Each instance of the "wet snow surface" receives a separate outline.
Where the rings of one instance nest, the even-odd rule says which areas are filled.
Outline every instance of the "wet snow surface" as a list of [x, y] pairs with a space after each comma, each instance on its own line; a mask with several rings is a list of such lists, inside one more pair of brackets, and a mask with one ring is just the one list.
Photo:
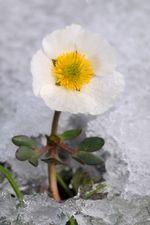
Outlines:
[[150, 4], [149, 0], [130, 0], [122, 1], [116, 0], [112, 1], [98, 0], [61, 0], [57, 1], [49, 0], [42, 1], [38, 0], [23, 1], [17, 0], [0, 0], [0, 112], [0, 161], [9, 161], [13, 166], [14, 171], [19, 171], [19, 175], [25, 179], [40, 176], [46, 173], [46, 169], [43, 165], [38, 170], [14, 160], [15, 149], [10, 140], [13, 135], [20, 134], [25, 134], [37, 136], [41, 133], [49, 133], [50, 121], [52, 113], [41, 100], [34, 98], [32, 91], [32, 80], [30, 72], [30, 60], [34, 52], [40, 47], [43, 36], [53, 30], [72, 23], [79, 23], [91, 31], [100, 33], [106, 39], [117, 49], [118, 57], [118, 70], [124, 74], [126, 82], [126, 88], [124, 94], [117, 102], [114, 108], [102, 115], [94, 118], [82, 116], [75, 117], [69, 114], [63, 114], [60, 130], [64, 129], [68, 123], [70, 128], [75, 123], [80, 125], [82, 120], [87, 135], [100, 135], [106, 138], [106, 144], [104, 150], [108, 152], [110, 156], [106, 161], [106, 168], [107, 172], [105, 175], [108, 185], [109, 193], [108, 199], [94, 201], [74, 200], [70, 200], [65, 203], [61, 204], [56, 203], [48, 199], [46, 195], [42, 196], [26, 196], [26, 207], [23, 209], [15, 209], [16, 202], [7, 194], [2, 193], [0, 199], [0, 225], [8, 224], [45, 225], [62, 225], [66, 223], [67, 218], [73, 214], [77, 218], [79, 225], [146, 225], [150, 225], [150, 181], [150, 152], [149, 150], [150, 142], [150, 67], [149, 58], [150, 60], [150, 29], [149, 25], [150, 15]]

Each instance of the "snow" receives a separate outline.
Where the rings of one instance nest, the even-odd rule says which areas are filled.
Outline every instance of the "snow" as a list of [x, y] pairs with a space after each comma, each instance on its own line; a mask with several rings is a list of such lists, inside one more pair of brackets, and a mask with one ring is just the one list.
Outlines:
[[[41, 39], [48, 33], [56, 29], [72, 23], [79, 23], [91, 31], [99, 33], [106, 39], [116, 48], [118, 55], [118, 70], [123, 73], [126, 81], [126, 86], [125, 91], [116, 104], [110, 111], [97, 117], [93, 117], [78, 115], [77, 117], [69, 114], [63, 114], [61, 119], [60, 130], [64, 130], [69, 123], [69, 128], [82, 123], [86, 131], [86, 135], [100, 135], [106, 139], [106, 143], [104, 151], [109, 153], [106, 162], [106, 172], [105, 176], [109, 190], [109, 195], [108, 199], [95, 201], [71, 200], [61, 205], [50, 201], [46, 196], [27, 196], [27, 209], [21, 209], [21, 220], [28, 222], [33, 220], [33, 224], [38, 225], [56, 224], [61, 225], [65, 224], [66, 218], [60, 215], [69, 213], [69, 216], [75, 214], [80, 223], [78, 224], [110, 225], [150, 225], [149, 197], [150, 193], [150, 153], [149, 149], [150, 143], [150, 75], [149, 77], [150, 65], [149, 61], [150, 57], [150, 29], [149, 25], [150, 15], [150, 7], [149, 0], [128, 0], [124, 1], [118, 0], [111, 1], [99, 0], [63, 0], [57, 1], [47, 0], [43, 1], [37, 0], [24, 1], [14, 0], [0, 0], [0, 44], [1, 48], [0, 53], [0, 123], [1, 127], [0, 132], [0, 161], [9, 161], [13, 166], [14, 171], [19, 172], [20, 176], [31, 179], [40, 174], [43, 176], [46, 172], [46, 168], [42, 165], [39, 169], [34, 169], [26, 164], [19, 163], [14, 159], [15, 149], [11, 142], [11, 136], [19, 134], [36, 135], [49, 133], [52, 116], [52, 111], [45, 105], [43, 101], [34, 97], [32, 91], [32, 80], [30, 70], [30, 60], [35, 51], [41, 47]], [[16, 212], [18, 216], [18, 209], [14, 208], [15, 200], [8, 195], [4, 196], [2, 195], [0, 199], [0, 224], [5, 224], [4, 217], [10, 217], [10, 221], [15, 221]], [[42, 207], [41, 218], [36, 217]], [[53, 215], [51, 219], [49, 215]]]

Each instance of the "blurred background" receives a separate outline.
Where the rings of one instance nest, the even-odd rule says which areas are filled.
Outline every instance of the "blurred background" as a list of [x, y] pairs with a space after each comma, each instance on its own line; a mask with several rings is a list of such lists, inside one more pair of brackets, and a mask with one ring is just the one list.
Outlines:
[[[15, 150], [10, 140], [13, 135], [20, 134], [25, 134], [37, 136], [41, 133], [49, 133], [52, 111], [45, 105], [43, 101], [33, 96], [32, 89], [32, 79], [30, 71], [30, 63], [32, 56], [41, 46], [41, 42], [44, 36], [54, 30], [73, 23], [79, 24], [89, 30], [100, 34], [114, 46], [117, 52], [118, 64], [118, 70], [123, 73], [126, 81], [126, 88], [124, 94], [112, 109], [97, 118], [85, 118], [83, 123], [87, 123], [87, 134], [94, 134], [96, 128], [97, 135], [107, 136], [108, 140], [112, 138], [118, 152], [128, 165], [126, 169], [129, 173], [128, 180], [128, 187], [131, 191], [135, 190], [139, 193], [144, 193], [150, 189], [150, 166], [149, 162], [150, 158], [149, 144], [150, 125], [149, 121], [150, 117], [150, 42], [150, 0], [113, 0], [25, 0], [0, 0], [0, 153], [0, 161], [2, 161], [14, 158]], [[70, 117], [70, 114], [65, 114], [62, 119], [62, 127], [67, 125], [66, 118]], [[78, 118], [71, 121], [78, 122]]]

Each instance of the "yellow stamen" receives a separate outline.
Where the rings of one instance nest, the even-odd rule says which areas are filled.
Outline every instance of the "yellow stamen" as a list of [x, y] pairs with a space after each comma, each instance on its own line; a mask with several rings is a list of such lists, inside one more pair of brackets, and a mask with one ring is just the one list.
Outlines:
[[82, 54], [77, 52], [67, 52], [69, 53], [64, 53], [59, 56], [55, 61], [53, 69], [53, 74], [56, 78], [56, 85], [58, 85], [70, 90], [75, 90], [80, 91], [81, 89], [84, 85], [89, 83], [94, 73], [91, 62]]

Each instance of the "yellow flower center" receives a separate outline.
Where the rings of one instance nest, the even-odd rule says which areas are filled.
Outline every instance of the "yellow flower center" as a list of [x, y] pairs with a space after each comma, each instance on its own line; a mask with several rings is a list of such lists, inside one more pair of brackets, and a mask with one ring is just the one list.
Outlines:
[[77, 52], [67, 52], [69, 53], [64, 53], [59, 56], [58, 57], [56, 60], [53, 60], [54, 67], [53, 68], [53, 75], [55, 76], [56, 80], [56, 85], [61, 86], [67, 89], [71, 90], [75, 90], [80, 91], [81, 89], [84, 85], [89, 83], [94, 73], [91, 62], [82, 54]]

